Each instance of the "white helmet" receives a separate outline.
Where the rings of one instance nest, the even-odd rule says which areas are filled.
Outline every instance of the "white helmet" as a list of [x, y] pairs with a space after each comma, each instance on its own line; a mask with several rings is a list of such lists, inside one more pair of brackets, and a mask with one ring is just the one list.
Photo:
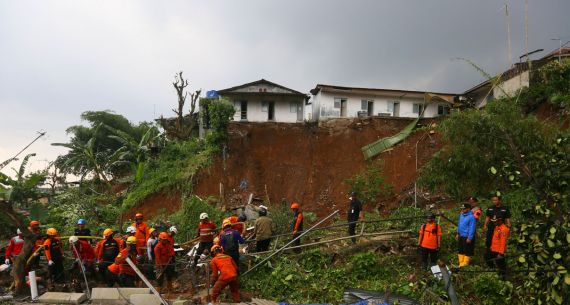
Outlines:
[[203, 220], [209, 218], [207, 213], [201, 213], [200, 216], [200, 220]]
[[22, 233], [22, 232], [18, 227], [17, 231], [17, 235], [23, 234]]
[[136, 228], [132, 226], [129, 226], [128, 228], [127, 226], [126, 233], [130, 233], [135, 234], [136, 232]]
[[69, 236], [69, 242], [71, 243], [75, 243], [79, 241], [77, 240], [79, 240], [77, 236], [71, 236], [70, 238]]
[[178, 234], [177, 233], [178, 231], [176, 227], [175, 226], [171, 226], [168, 231], [172, 233]]

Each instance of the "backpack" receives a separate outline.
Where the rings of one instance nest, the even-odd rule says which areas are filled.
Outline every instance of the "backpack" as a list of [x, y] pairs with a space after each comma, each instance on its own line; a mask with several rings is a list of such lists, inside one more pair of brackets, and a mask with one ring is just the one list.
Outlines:
[[224, 246], [224, 252], [227, 253], [238, 253], [239, 251], [238, 245], [234, 237], [234, 232], [235, 231], [231, 230], [222, 235], [222, 240], [221, 242]]

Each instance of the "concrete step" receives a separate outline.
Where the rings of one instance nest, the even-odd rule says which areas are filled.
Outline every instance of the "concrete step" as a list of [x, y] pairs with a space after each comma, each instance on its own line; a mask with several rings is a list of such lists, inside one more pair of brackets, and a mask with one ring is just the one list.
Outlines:
[[79, 304], [87, 300], [87, 295], [84, 293], [75, 293], [53, 292], [46, 292], [37, 299], [38, 303], [53, 304]]
[[156, 295], [152, 294], [134, 294], [130, 295], [130, 303], [133, 305], [160, 305], [161, 301]]
[[97, 305], [128, 305], [130, 302], [130, 296], [136, 294], [143, 294], [150, 295], [150, 288], [93, 288], [91, 295], [91, 303]]

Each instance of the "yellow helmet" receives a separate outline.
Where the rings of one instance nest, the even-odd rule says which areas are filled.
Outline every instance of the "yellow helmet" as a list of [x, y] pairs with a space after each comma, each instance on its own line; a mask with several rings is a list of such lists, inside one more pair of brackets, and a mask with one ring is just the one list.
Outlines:
[[126, 243], [129, 244], [136, 244], [137, 242], [137, 238], [133, 236], [129, 236], [131, 237], [128, 237]]
[[231, 226], [232, 224], [230, 220], [231, 219], [225, 219], [222, 224], [222, 228], [224, 228], [228, 226]]
[[157, 230], [155, 228], [151, 228], [150, 230], [149, 228], [149, 234], [151, 234], [155, 231]]
[[113, 230], [110, 228], [108, 228], [104, 230], [103, 235], [104, 237], [108, 237], [112, 235], [113, 234]]
[[47, 231], [47, 235], [52, 236], [58, 235], [57, 234], [57, 230], [54, 228], [48, 228]]

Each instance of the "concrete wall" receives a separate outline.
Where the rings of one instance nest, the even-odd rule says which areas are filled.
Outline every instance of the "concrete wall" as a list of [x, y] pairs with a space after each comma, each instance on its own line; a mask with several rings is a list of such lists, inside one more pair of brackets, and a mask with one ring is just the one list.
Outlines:
[[[230, 97], [230, 102], [234, 104], [236, 112], [233, 118], [234, 121], [241, 121], [241, 106], [240, 102], [244, 100], [248, 102], [247, 111], [247, 122], [268, 122], [268, 111], [262, 111], [262, 101], [275, 102], [275, 113], [273, 121], [289, 123], [302, 122], [304, 117], [304, 100], [295, 97], [279, 96], [264, 97], [258, 96], [246, 96], [238, 98], [234, 98]], [[296, 112], [291, 112], [291, 103], [299, 103], [301, 107], [298, 107]], [[300, 116], [301, 120], [298, 120], [297, 110], [301, 112]]]
[[526, 71], [514, 77], [503, 82], [499, 86], [503, 89], [497, 88], [493, 88], [493, 96], [496, 98], [501, 98], [505, 96], [505, 93], [510, 96], [515, 96], [518, 90], [529, 86], [529, 73], [530, 72]]
[[[347, 112], [346, 117], [357, 117], [359, 111], [362, 111], [362, 100], [369, 100], [373, 101], [373, 115], [376, 116], [380, 113], [395, 116], [389, 105], [393, 102], [399, 102], [400, 106], [398, 117], [404, 117], [413, 118], [418, 117], [418, 113], [413, 113], [413, 103], [423, 104], [423, 98], [397, 97], [393, 97], [377, 95], [366, 95], [344, 94], [324, 92], [322, 90], [316, 95], [311, 98], [312, 106], [312, 120], [315, 121], [330, 118], [337, 118], [341, 117], [341, 109], [333, 107], [335, 98], [343, 98], [347, 100]], [[433, 103], [428, 105], [423, 116], [430, 119], [438, 116], [438, 103]], [[446, 105], [444, 102], [442, 105]]]

